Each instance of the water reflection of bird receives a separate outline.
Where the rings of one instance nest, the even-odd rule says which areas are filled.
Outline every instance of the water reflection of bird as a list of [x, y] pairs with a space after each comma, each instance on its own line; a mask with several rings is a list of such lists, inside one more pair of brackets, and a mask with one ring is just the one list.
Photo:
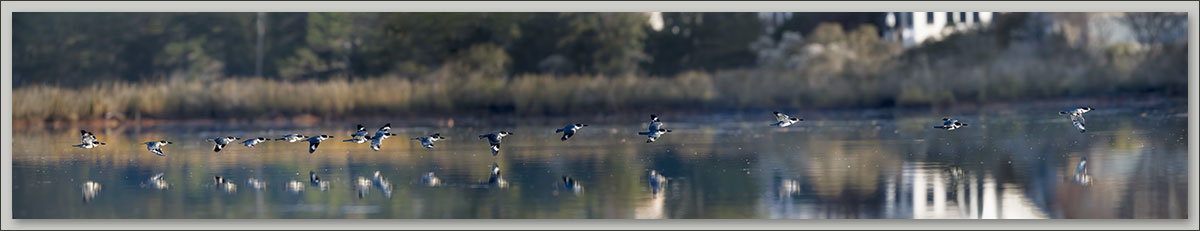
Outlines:
[[259, 180], [255, 178], [249, 178], [247, 181], [247, 185], [251, 187], [252, 189], [259, 190], [265, 189], [266, 185], [266, 183]]
[[329, 186], [329, 182], [321, 180], [319, 176], [315, 172], [311, 171], [310, 171], [310, 184], [314, 186], [317, 186], [321, 191], [327, 190]]
[[503, 179], [501, 175], [500, 168], [497, 163], [493, 163], [492, 169], [488, 181], [488, 185], [492, 187], [502, 188], [506, 188], [508, 185], [507, 181]]
[[505, 131], [498, 131], [500, 132], [491, 133], [487, 134], [479, 135], [479, 139], [487, 139], [491, 147], [492, 155], [496, 156], [500, 150], [502, 141], [504, 137], [513, 134]]
[[303, 191], [305, 187], [303, 183], [298, 181], [292, 180], [287, 185], [287, 190], [294, 193], [298, 193]]
[[88, 181], [83, 183], [81, 188], [84, 202], [89, 202], [93, 200], [98, 194], [102, 187], [99, 183], [92, 181]]
[[1076, 166], [1073, 175], [1073, 182], [1083, 185], [1090, 185], [1092, 181], [1092, 178], [1088, 172], [1087, 165], [1088, 161], [1086, 156], [1080, 158], [1080, 160]]
[[1064, 111], [1059, 112], [1060, 115], [1068, 115], [1070, 118], [1074, 126], [1082, 133], [1086, 132], [1085, 124], [1085, 120], [1083, 114], [1088, 112], [1093, 109], [1089, 107], [1080, 107]]
[[650, 170], [648, 174], [648, 180], [651, 191], [653, 196], [657, 197], [661, 191], [663, 192], [668, 181], [666, 177], [662, 175], [658, 174], [657, 170]]
[[81, 136], [81, 144], [71, 145], [74, 147], [78, 147], [86, 149], [90, 149], [96, 147], [100, 145], [106, 145], [106, 143], [101, 142], [96, 138], [94, 134], [85, 130], [80, 130]]
[[365, 195], [369, 193], [369, 191], [373, 185], [372, 181], [362, 176], [358, 176], [355, 181], [355, 187], [358, 193], [358, 197], [361, 198], [365, 196]]
[[790, 116], [777, 111], [773, 112], [777, 119], [777, 122], [771, 125], [773, 126], [780, 127], [787, 127], [796, 123], [797, 123], [804, 120], [803, 119], [795, 117]]
[[571, 136], [575, 135], [576, 132], [580, 129], [589, 125], [585, 124], [578, 123], [576, 124], [572, 124], [568, 125], [563, 128], [559, 129], [556, 130], [556, 133], [563, 133], [561, 140], [564, 141], [568, 140]]
[[367, 136], [367, 132], [364, 126], [358, 123], [355, 133], [352, 134], [350, 139], [344, 140], [343, 142], [363, 143], [367, 141], [366, 136]]
[[446, 137], [441, 136], [440, 133], [435, 133], [430, 135], [426, 136], [412, 138], [411, 140], [419, 141], [422, 146], [430, 149], [434, 148], [434, 142], [446, 139]]
[[169, 184], [164, 180], [164, 173], [159, 173], [149, 178], [146, 182], [141, 183], [143, 187], [161, 190], [165, 190], [169, 188]]
[[214, 176], [214, 182], [216, 186], [226, 192], [231, 193], [236, 192], [237, 189], [236, 184], [230, 181], [220, 176]]
[[781, 179], [780, 184], [779, 193], [780, 197], [789, 197], [796, 194], [800, 191], [800, 185], [798, 181], [793, 179]]
[[658, 115], [651, 114], [651, 121], [647, 128], [647, 131], [642, 132], [638, 132], [639, 135], [647, 135], [648, 137], [646, 143], [650, 143], [656, 141], [662, 135], [672, 131], [664, 128], [664, 124], [660, 121]]
[[576, 195], [581, 194], [583, 191], [583, 187], [579, 182], [572, 178], [564, 175], [564, 176], [560, 177], [562, 178], [562, 186], [565, 191], [567, 191], [571, 192]]
[[433, 187], [439, 186], [441, 183], [440, 179], [433, 173], [435, 172], [427, 172], [426, 174], [422, 176], [421, 180], [422, 184], [425, 184], [426, 186]]
[[968, 124], [960, 122], [958, 119], [943, 118], [944, 124], [940, 126], [934, 126], [934, 128], [944, 129], [950, 131], [956, 130], [956, 129], [967, 126]]
[[386, 198], [390, 198], [392, 191], [390, 182], [388, 181], [382, 176], [380, 171], [375, 171], [373, 175], [373, 184], [382, 192], [383, 192]]

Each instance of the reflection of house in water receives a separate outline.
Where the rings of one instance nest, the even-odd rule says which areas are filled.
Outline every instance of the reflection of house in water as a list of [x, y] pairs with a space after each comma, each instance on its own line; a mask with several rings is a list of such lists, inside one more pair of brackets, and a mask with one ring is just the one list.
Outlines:
[[920, 44], [928, 40], [937, 41], [950, 34], [982, 26], [988, 25], [991, 21], [993, 12], [887, 12], [885, 18], [886, 27], [882, 30], [884, 39], [891, 41], [901, 41], [905, 48]]

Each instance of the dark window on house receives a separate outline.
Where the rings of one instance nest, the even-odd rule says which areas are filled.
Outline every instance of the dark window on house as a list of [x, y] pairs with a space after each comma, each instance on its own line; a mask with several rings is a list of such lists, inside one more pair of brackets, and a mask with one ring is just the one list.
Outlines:
[[981, 21], [980, 18], [980, 13], [978, 12], [973, 12], [973, 22], [979, 23]]
[[955, 21], [953, 20], [954, 16], [953, 18], [954, 13], [952, 12], [946, 12], [945, 14], [947, 25], [954, 24]]
[[958, 21], [962, 22], [966, 22], [967, 18], [967, 16], [966, 12], [960, 12], [960, 16], [959, 18], [960, 20]]
[[927, 12], [926, 17], [927, 24], [933, 24], [934, 22], [934, 12]]

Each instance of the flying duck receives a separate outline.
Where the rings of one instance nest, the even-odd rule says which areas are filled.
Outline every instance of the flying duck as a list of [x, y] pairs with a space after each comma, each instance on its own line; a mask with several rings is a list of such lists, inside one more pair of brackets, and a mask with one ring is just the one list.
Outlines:
[[301, 134], [289, 134], [285, 135], [281, 138], [277, 138], [276, 141], [285, 141], [290, 142], [292, 143], [297, 142], [310, 137], [305, 136]]
[[1093, 109], [1089, 107], [1079, 107], [1072, 109], [1068, 110], [1059, 112], [1060, 115], [1069, 115], [1070, 118], [1074, 126], [1078, 129], [1080, 133], [1084, 133], [1086, 131], [1085, 124], [1085, 120], [1083, 114], [1088, 112]]
[[943, 118], [944, 124], [940, 126], [933, 126], [934, 128], [943, 129], [950, 131], [955, 130], [959, 128], [967, 126], [968, 124], [960, 122], [958, 119]]
[[309, 149], [309, 153], [312, 154], [317, 148], [321, 142], [327, 139], [332, 138], [334, 136], [330, 136], [322, 134], [323, 135], [315, 136], [311, 137], [306, 140], [310, 143]]
[[106, 143], [100, 142], [94, 135], [94, 134], [85, 130], [80, 130], [81, 134], [81, 144], [71, 145], [74, 147], [78, 147], [86, 149], [90, 149], [96, 147], [100, 145], [106, 145]]
[[671, 132], [671, 130], [663, 128], [664, 124], [659, 120], [658, 116], [651, 114], [651, 121], [648, 126], [648, 130], [643, 132], [638, 132], [639, 135], [647, 135], [648, 137], [646, 143], [650, 143], [653, 142], [662, 135], [668, 132]]
[[493, 156], [496, 156], [500, 150], [501, 144], [503, 137], [514, 134], [504, 131], [500, 131], [495, 133], [485, 134], [479, 136], [479, 139], [483, 139], [486, 138], [491, 145], [491, 149]]
[[366, 136], [365, 138], [370, 140], [370, 148], [375, 151], [379, 151], [380, 150], [383, 139], [389, 138], [395, 134], [390, 133], [390, 123], [387, 123], [382, 127], [378, 129], [374, 136]]
[[367, 132], [364, 126], [358, 123], [357, 127], [356, 132], [352, 134], [350, 139], [345, 140], [342, 142], [346, 142], [363, 143], [369, 141], [366, 137], [368, 133]]
[[163, 153], [162, 147], [168, 144], [172, 144], [172, 142], [163, 140], [159, 141], [155, 141], [145, 142], [149, 151], [159, 156], [165, 156], [164, 151]]
[[576, 123], [578, 124], [576, 124], [571, 124], [566, 126], [566, 127], [559, 129], [556, 130], [556, 133], [563, 133], [562, 137], [561, 138], [562, 142], [567, 140], [572, 136], [580, 129], [589, 125], [585, 124]]
[[426, 148], [434, 148], [434, 142], [446, 139], [446, 137], [441, 136], [440, 133], [436, 133], [426, 136], [412, 138], [411, 140], [414, 140], [419, 141], [422, 146]]
[[777, 122], [771, 125], [773, 126], [781, 127], [787, 127], [796, 123], [797, 123], [804, 120], [803, 119], [795, 117], [790, 116], [777, 111], [773, 112], [777, 119]]
[[243, 141], [244, 146], [253, 148], [256, 145], [262, 142], [269, 141], [269, 139], [262, 137], [257, 137], [259, 138], [250, 139]]
[[219, 137], [207, 140], [215, 143], [214, 148], [214, 152], [218, 152], [222, 150], [226, 145], [242, 138], [231, 136], [227, 136], [229, 137]]

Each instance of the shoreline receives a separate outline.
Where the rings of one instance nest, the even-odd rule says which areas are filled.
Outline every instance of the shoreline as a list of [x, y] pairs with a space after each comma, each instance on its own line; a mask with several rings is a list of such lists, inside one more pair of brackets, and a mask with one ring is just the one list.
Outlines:
[[[521, 122], [536, 121], [551, 125], [553, 121], [565, 121], [569, 118], [591, 121], [620, 121], [626, 118], [642, 118], [646, 113], [671, 114], [678, 120], [704, 120], [708, 117], [737, 118], [753, 116], [760, 111], [772, 111], [776, 109], [745, 108], [741, 109], [671, 109], [652, 112], [630, 111], [584, 115], [519, 115], [515, 113], [490, 113], [474, 117], [451, 116], [446, 114], [470, 114], [466, 113], [449, 113], [433, 116], [418, 116], [413, 113], [389, 116], [321, 117], [309, 114], [288, 117], [278, 116], [267, 118], [214, 118], [192, 119], [168, 119], [146, 118], [121, 120], [117, 119], [90, 119], [39, 121], [13, 118], [12, 131], [49, 131], [88, 126], [92, 129], [106, 129], [127, 127], [150, 128], [170, 127], [235, 126], [307, 127], [327, 125], [349, 121], [363, 121], [364, 125], [376, 123], [391, 123], [397, 127], [438, 127], [451, 128], [456, 126], [513, 125]], [[854, 107], [840, 108], [784, 108], [779, 110], [804, 117], [839, 118], [853, 117], [865, 119], [924, 113], [959, 115], [979, 114], [985, 111], [989, 114], [1009, 114], [1029, 108], [1060, 107], [1074, 107], [1071, 105], [1092, 105], [1096, 107], [1149, 107], [1175, 103], [1187, 104], [1187, 97], [1156, 96], [1144, 95], [1139, 96], [1082, 97], [1049, 99], [977, 102], [960, 102], [943, 105], [877, 107], [873, 108]], [[641, 119], [626, 122], [641, 122]], [[684, 116], [680, 115], [701, 115], [697, 116]]]

